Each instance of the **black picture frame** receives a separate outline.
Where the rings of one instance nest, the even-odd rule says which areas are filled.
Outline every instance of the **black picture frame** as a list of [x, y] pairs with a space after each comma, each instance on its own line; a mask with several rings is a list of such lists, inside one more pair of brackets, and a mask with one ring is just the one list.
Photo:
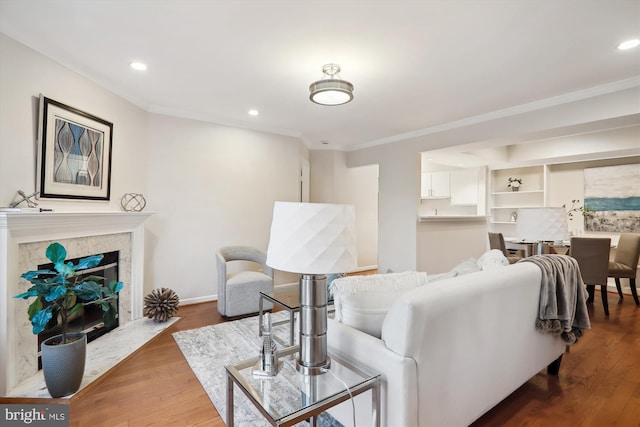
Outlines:
[[110, 201], [113, 123], [112, 123], [81, 110], [40, 95], [36, 188], [39, 192], [38, 198], [75, 199]]

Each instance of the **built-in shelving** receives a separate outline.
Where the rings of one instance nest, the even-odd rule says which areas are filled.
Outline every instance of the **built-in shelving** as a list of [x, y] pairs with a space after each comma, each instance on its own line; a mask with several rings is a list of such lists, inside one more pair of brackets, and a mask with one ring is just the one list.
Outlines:
[[[546, 205], [546, 194], [547, 169], [545, 165], [492, 170], [490, 174], [490, 184], [489, 211], [491, 215], [490, 223], [492, 231], [502, 232], [506, 236], [514, 235], [516, 221], [512, 221], [512, 214], [517, 215], [518, 208], [541, 207]], [[519, 191], [513, 191], [508, 185], [510, 177], [523, 179]]]

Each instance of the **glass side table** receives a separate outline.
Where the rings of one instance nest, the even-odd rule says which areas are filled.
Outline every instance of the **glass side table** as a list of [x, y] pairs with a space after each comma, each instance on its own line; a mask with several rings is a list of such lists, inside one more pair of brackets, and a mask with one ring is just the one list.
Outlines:
[[276, 377], [253, 377], [252, 368], [258, 360], [258, 356], [225, 367], [227, 375], [227, 427], [234, 427], [234, 385], [246, 395], [249, 400], [272, 426], [292, 426], [307, 419], [315, 427], [318, 414], [349, 399], [350, 395], [341, 380], [347, 384], [353, 396], [372, 390], [372, 411], [373, 427], [380, 427], [379, 411], [380, 401], [380, 387], [379, 382], [380, 374], [346, 361], [337, 355], [331, 354], [331, 373], [327, 372], [312, 376], [297, 372], [294, 354], [298, 352], [298, 346], [291, 346], [279, 351], [279, 357], [283, 363]]
[[[259, 292], [258, 334], [262, 337], [262, 320], [264, 312], [264, 300], [270, 301], [273, 305], [285, 310], [289, 313], [289, 319], [277, 321], [272, 323], [273, 327], [289, 323], [289, 343], [274, 335], [273, 337], [281, 346], [291, 346], [295, 344], [295, 335], [296, 331], [295, 327], [296, 315], [300, 310], [300, 304], [299, 289], [278, 289], [277, 287], [272, 291], [265, 292], [263, 291]], [[334, 300], [329, 300], [327, 306], [328, 314], [330, 315], [335, 312]]]
[[277, 306], [285, 310], [289, 313], [289, 320], [284, 320], [271, 323], [273, 327], [283, 324], [289, 323], [289, 343], [285, 342], [276, 336], [274, 334], [273, 338], [280, 344], [284, 346], [289, 346], [294, 345], [295, 325], [295, 314], [300, 311], [299, 293], [299, 289], [291, 290], [281, 290], [277, 288], [274, 291], [266, 292], [261, 291], [259, 297], [259, 307], [258, 322], [259, 336], [262, 336], [262, 320], [264, 312], [263, 307], [265, 299]]

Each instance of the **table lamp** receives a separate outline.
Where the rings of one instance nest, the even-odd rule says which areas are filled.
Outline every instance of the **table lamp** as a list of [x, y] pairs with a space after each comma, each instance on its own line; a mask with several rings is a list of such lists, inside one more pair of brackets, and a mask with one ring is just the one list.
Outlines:
[[266, 262], [272, 268], [284, 271], [301, 274], [299, 285], [300, 295], [300, 329], [299, 336], [300, 350], [297, 359], [297, 367], [300, 372], [311, 375], [317, 375], [330, 366], [330, 359], [327, 353], [327, 297], [326, 274], [350, 272], [357, 267], [357, 255], [355, 239], [355, 208], [349, 205], [289, 202], [275, 202]]
[[519, 208], [518, 211], [516, 227], [516, 237], [525, 240], [529, 240], [537, 242], [537, 254], [541, 256], [542, 252], [543, 241], [561, 241], [568, 238], [567, 214], [564, 207], [533, 207], [531, 208]]

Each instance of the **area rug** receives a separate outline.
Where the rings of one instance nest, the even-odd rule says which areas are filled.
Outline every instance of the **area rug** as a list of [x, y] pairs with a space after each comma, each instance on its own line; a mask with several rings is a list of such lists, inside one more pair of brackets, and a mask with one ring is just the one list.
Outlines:
[[[256, 316], [244, 319], [212, 325], [192, 330], [176, 332], [173, 336], [189, 365], [202, 385], [221, 417], [226, 422], [226, 386], [227, 380], [224, 366], [258, 355], [262, 340], [258, 335], [258, 321]], [[241, 391], [235, 389], [234, 394], [234, 417], [235, 425], [243, 427], [261, 427], [270, 425]], [[328, 414], [324, 413], [318, 417], [318, 426], [325, 427], [342, 427], [342, 425]], [[274, 328], [275, 335], [284, 340], [288, 340], [288, 324]], [[283, 311], [272, 314], [273, 323], [288, 318], [288, 312]], [[295, 426], [309, 426], [304, 421]]]

